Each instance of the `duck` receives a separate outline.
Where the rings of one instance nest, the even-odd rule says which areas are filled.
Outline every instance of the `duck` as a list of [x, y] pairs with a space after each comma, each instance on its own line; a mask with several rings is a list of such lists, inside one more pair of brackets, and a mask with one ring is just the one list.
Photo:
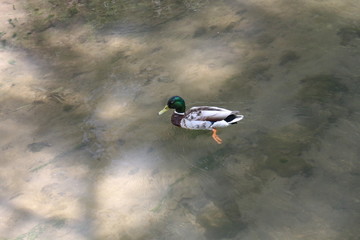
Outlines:
[[166, 106], [157, 114], [161, 115], [171, 109], [175, 109], [171, 117], [171, 123], [176, 126], [181, 128], [193, 130], [212, 130], [212, 137], [218, 144], [222, 144], [222, 140], [217, 134], [217, 128], [224, 128], [235, 124], [244, 118], [244, 116], [239, 114], [239, 111], [234, 111], [223, 108], [212, 106], [195, 106], [186, 111], [186, 107], [185, 102], [183, 98], [179, 96], [172, 96], [167, 102]]

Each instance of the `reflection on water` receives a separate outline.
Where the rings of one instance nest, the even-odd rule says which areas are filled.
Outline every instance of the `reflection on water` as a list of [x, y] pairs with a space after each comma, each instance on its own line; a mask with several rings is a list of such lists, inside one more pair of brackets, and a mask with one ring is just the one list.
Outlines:
[[[337, 1], [223, 1], [202, 0], [182, 1], [31, 1], [0, 2], [0, 72], [0, 149], [1, 153], [0, 186], [0, 239], [119, 239], [123, 240], [164, 239], [357, 239], [360, 233], [358, 226], [360, 211], [358, 145], [360, 138], [359, 112], [360, 100], [358, 96], [360, 31], [358, 10], [360, 6], [357, 0]], [[159, 118], [157, 112], [171, 95], [182, 95], [189, 105], [210, 105], [241, 110], [246, 119], [230, 129], [220, 129], [223, 145], [216, 144], [207, 131], [191, 131], [172, 127], [169, 116]]]

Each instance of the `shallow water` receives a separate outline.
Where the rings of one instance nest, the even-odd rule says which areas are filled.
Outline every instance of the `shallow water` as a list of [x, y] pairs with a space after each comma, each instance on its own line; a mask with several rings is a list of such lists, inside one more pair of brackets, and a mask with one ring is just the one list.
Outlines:
[[[309, 0], [303, 1], [260, 0], [216, 1], [207, 0], [177, 1], [30, 1], [4, 1], [0, 3], [0, 135], [1, 166], [0, 173], [0, 239], [117, 239], [124, 240], [233, 239], [358, 239], [360, 217], [360, 168], [358, 143], [360, 139], [360, 91], [358, 82], [360, 78], [360, 4], [358, 0], [332, 1]], [[209, 131], [189, 131], [171, 126], [170, 114], [156, 115], [172, 95], [184, 96], [188, 106], [213, 105], [241, 111], [246, 117], [238, 124], [218, 131], [224, 144], [215, 144]]]

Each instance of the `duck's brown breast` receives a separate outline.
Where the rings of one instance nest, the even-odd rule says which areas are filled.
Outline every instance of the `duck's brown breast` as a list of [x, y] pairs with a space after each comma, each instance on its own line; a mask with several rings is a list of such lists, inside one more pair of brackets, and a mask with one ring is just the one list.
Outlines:
[[181, 127], [180, 123], [181, 121], [184, 117], [185, 116], [180, 114], [174, 113], [173, 112], [171, 119], [172, 124], [176, 126]]

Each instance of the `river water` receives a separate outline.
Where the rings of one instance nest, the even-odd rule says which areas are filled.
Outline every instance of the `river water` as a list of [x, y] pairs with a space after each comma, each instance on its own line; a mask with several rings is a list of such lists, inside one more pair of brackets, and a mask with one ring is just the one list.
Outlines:
[[[358, 145], [360, 141], [360, 2], [356, 0], [310, 0], [298, 1], [270, 0], [190, 0], [178, 1], [154, 0], [150, 1], [90, 0], [64, 1], [17, 0], [0, 2], [0, 191], [0, 240], [47, 239], [171, 240], [264, 239], [354, 240], [360, 237], [360, 151]], [[211, 131], [192, 131], [177, 128], [170, 123], [171, 114], [157, 115], [172, 95], [181, 95], [189, 107], [199, 105], [217, 106], [239, 111], [246, 117], [238, 124], [218, 131], [224, 143], [219, 145], [211, 137]]]

